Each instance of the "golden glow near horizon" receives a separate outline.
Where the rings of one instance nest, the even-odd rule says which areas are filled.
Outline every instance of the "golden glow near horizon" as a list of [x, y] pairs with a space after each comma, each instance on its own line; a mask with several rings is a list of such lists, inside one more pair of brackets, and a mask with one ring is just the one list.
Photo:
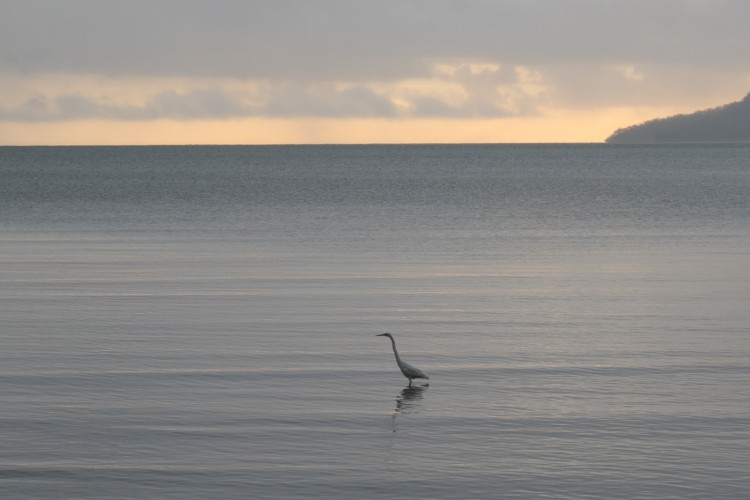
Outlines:
[[288, 119], [253, 118], [225, 120], [194, 120], [188, 121], [166, 120], [140, 121], [86, 120], [46, 123], [0, 123], [0, 139], [3, 145], [153, 145], [176, 144], [338, 144], [401, 143], [578, 143], [601, 142], [617, 128], [673, 113], [669, 110], [608, 109], [593, 111], [552, 111], [539, 116], [502, 119], [335, 119], [306, 118]]

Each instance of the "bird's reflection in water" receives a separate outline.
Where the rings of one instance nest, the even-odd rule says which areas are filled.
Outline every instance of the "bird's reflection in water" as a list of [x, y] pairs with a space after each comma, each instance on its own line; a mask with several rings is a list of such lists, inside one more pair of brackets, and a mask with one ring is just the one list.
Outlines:
[[399, 415], [403, 415], [411, 413], [419, 413], [420, 401], [424, 396], [425, 392], [429, 386], [429, 384], [423, 385], [416, 385], [404, 388], [396, 399], [396, 407], [392, 416], [392, 421], [394, 425], [393, 432], [396, 432], [395, 423], [396, 419]]
[[396, 400], [396, 404], [395, 413], [406, 413], [418, 407], [417, 402], [423, 398], [423, 394], [430, 385], [426, 384], [425, 385], [413, 386], [404, 388]]

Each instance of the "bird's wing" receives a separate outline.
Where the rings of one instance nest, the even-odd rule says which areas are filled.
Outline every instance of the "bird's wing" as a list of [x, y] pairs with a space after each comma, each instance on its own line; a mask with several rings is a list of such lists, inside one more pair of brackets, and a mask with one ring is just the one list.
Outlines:
[[410, 376], [416, 378], [428, 378], [424, 372], [412, 365], [406, 362], [402, 362], [404, 372], [405, 372]]

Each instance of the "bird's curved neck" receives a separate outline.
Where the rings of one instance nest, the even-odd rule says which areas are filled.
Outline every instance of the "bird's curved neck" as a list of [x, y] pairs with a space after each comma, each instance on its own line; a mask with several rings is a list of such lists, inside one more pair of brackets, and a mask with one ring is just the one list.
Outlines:
[[391, 341], [394, 354], [397, 360], [400, 361], [400, 357], [398, 352], [396, 346], [395, 340], [391, 337], [389, 337]]

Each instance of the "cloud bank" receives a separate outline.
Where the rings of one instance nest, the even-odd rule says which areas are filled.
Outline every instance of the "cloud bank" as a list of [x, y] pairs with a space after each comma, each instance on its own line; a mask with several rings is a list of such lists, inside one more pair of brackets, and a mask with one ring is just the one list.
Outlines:
[[[0, 0], [0, 83], [6, 91], [0, 97], [0, 121], [51, 122], [86, 119], [137, 120], [188, 120], [253, 117], [385, 118], [390, 119], [437, 118], [454, 119], [532, 116], [547, 108], [647, 105], [733, 92], [744, 94], [750, 85], [749, 35], [750, 2], [739, 0], [483, 0], [273, 0], [132, 0], [128, 2], [103, 2], [95, 0]], [[110, 83], [135, 78], [151, 82], [148, 93]], [[87, 78], [108, 80], [106, 88], [76, 85]], [[65, 82], [57, 87], [44, 83], [53, 80]]]
[[234, 81], [224, 86], [204, 87], [202, 81], [194, 88], [179, 90], [155, 90], [143, 97], [131, 95], [120, 89], [116, 98], [109, 90], [87, 95], [79, 91], [55, 93], [37, 93], [11, 106], [0, 106], [0, 120], [26, 122], [60, 121], [83, 119], [144, 120], [166, 119], [183, 120], [260, 117], [275, 118], [311, 117], [334, 118], [384, 118], [388, 119], [431, 118], [494, 118], [534, 113], [534, 98], [545, 91], [537, 77], [522, 68], [505, 70], [496, 65], [441, 65], [433, 68], [429, 78], [396, 82], [363, 83], [275, 81]]

